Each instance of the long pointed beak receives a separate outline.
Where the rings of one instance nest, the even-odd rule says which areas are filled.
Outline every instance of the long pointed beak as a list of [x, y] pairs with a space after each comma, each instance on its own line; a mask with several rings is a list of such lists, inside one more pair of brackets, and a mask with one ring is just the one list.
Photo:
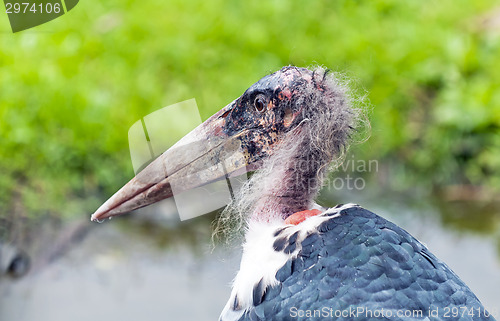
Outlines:
[[236, 103], [233, 101], [180, 140], [151, 163], [103, 204], [91, 217], [92, 222], [119, 215], [149, 205], [177, 194], [224, 178], [236, 173], [240, 174], [246, 172], [246, 166], [248, 159], [248, 153], [242, 149], [240, 137], [241, 133], [229, 136], [224, 132], [225, 118]]

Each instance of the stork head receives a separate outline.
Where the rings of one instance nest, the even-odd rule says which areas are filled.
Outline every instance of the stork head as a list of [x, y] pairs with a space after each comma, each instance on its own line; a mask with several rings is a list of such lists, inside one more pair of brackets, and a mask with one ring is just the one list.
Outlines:
[[150, 164], [99, 208], [92, 216], [92, 220], [99, 220], [126, 213], [137, 208], [143, 207], [182, 192], [231, 176], [258, 169], [279, 150], [283, 150], [284, 141], [300, 143], [303, 148], [301, 157], [315, 155], [315, 160], [323, 165], [328, 164], [340, 152], [347, 141], [355, 119], [355, 115], [349, 105], [349, 98], [346, 90], [333, 75], [319, 67], [313, 70], [288, 66], [272, 74], [266, 76], [247, 89], [242, 95], [215, 114], [184, 137]]

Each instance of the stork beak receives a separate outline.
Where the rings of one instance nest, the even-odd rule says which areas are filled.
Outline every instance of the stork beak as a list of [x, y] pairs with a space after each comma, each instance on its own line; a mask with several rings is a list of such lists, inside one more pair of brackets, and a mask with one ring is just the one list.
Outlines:
[[176, 194], [234, 175], [238, 175], [247, 171], [246, 167], [249, 153], [242, 149], [240, 137], [243, 132], [229, 136], [223, 131], [226, 120], [226, 116], [234, 108], [235, 100], [188, 134], [152, 162], [101, 206], [91, 217], [91, 221], [97, 221], [126, 213], [170, 197]]

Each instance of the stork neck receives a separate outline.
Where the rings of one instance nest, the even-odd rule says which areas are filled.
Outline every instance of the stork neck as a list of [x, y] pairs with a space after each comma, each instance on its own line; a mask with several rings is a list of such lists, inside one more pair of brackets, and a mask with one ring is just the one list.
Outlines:
[[327, 164], [322, 158], [321, 153], [313, 149], [310, 142], [305, 136], [303, 139], [289, 135], [288, 139], [284, 143], [263, 165], [264, 171], [254, 178], [258, 180], [253, 184], [254, 192], [259, 195], [254, 208], [251, 219], [257, 221], [265, 221], [282, 220], [294, 213], [308, 209], [318, 192], [322, 182], [322, 177]]

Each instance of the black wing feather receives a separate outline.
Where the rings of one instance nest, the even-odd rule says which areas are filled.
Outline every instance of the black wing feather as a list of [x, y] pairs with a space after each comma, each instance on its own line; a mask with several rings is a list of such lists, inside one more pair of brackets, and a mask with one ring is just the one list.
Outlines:
[[[252, 320], [402, 320], [401, 316], [396, 315], [397, 311], [409, 311], [414, 315], [403, 319], [408, 320], [494, 320], [487, 312], [473, 293], [450, 268], [436, 257], [421, 243], [401, 228], [369, 211], [359, 207], [352, 207], [341, 211], [341, 215], [329, 219], [318, 226], [318, 232], [310, 234], [300, 242], [301, 250], [296, 258], [287, 262], [277, 273], [276, 277], [280, 282], [278, 286], [269, 289], [265, 292], [258, 305], [241, 317], [241, 321]], [[463, 306], [474, 312], [454, 318], [450, 313], [446, 318], [445, 313], [453, 308], [464, 309]], [[365, 313], [335, 317], [336, 312], [364, 309]], [[280, 234], [275, 248], [287, 249], [283, 238]], [[295, 235], [290, 238], [292, 247], [299, 246]], [[378, 317], [369, 314], [379, 312], [383, 310], [385, 314]]]

